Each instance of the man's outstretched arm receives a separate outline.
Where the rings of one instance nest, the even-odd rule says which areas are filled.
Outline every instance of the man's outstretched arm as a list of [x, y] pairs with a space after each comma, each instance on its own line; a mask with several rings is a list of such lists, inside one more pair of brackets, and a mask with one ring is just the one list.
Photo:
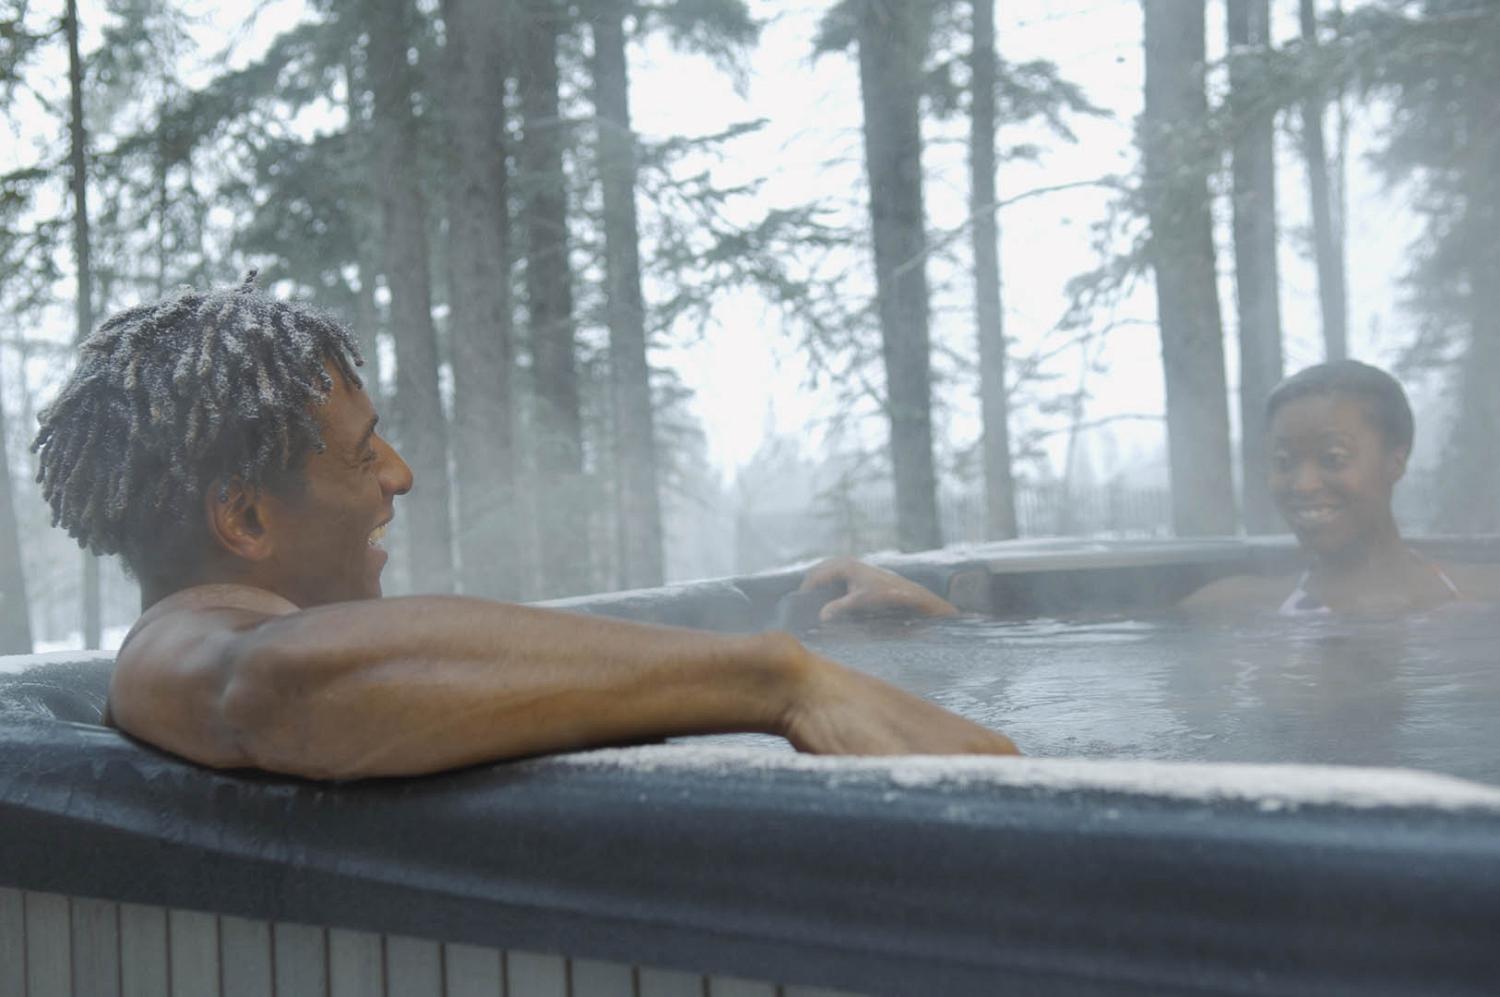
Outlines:
[[881, 682], [813, 654], [785, 634], [732, 636], [630, 623], [477, 599], [438, 595], [344, 603], [302, 611], [270, 593], [244, 587], [218, 586], [180, 592], [148, 611], [122, 650], [111, 692], [112, 718], [129, 734], [215, 768], [249, 767], [319, 778], [422, 774], [482, 762], [657, 736], [744, 731], [785, 735], [799, 750], [850, 754], [1015, 753], [1008, 739]]

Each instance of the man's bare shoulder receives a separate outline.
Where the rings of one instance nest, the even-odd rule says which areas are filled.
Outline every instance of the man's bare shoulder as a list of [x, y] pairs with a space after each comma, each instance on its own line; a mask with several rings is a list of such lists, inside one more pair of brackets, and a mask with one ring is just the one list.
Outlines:
[[298, 607], [286, 599], [267, 590], [239, 584], [210, 584], [183, 589], [160, 600], [143, 612], [127, 635], [121, 647], [120, 658], [122, 662], [139, 648], [149, 646], [170, 634], [201, 637], [208, 631], [224, 629], [241, 629], [270, 617], [284, 615], [298, 611]]
[[236, 636], [269, 619], [298, 611], [295, 605], [271, 592], [245, 585], [216, 584], [185, 589], [161, 599], [142, 614], [122, 643], [112, 678], [106, 722], [169, 748], [176, 747], [155, 732], [178, 724], [171, 718], [183, 712], [184, 704], [200, 705], [223, 691], [223, 664]]
[[281, 615], [299, 610], [297, 606], [285, 598], [265, 589], [249, 585], [220, 583], [194, 586], [177, 591], [161, 599], [142, 614], [140, 623], [167, 614], [207, 610], [240, 609], [271, 615]]
[[1191, 612], [1220, 613], [1228, 611], [1253, 611], [1274, 608], [1282, 602], [1296, 585], [1295, 575], [1278, 575], [1274, 576], [1243, 574], [1219, 579], [1200, 588], [1182, 600], [1178, 606]]

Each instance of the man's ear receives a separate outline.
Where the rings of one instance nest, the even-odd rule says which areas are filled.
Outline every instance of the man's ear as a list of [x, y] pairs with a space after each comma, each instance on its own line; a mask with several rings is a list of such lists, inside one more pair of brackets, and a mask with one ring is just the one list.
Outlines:
[[253, 562], [262, 561], [272, 553], [272, 543], [266, 525], [264, 492], [248, 490], [239, 478], [232, 478], [227, 481], [216, 479], [210, 485], [203, 498], [206, 522], [211, 535], [221, 548], [239, 558]]

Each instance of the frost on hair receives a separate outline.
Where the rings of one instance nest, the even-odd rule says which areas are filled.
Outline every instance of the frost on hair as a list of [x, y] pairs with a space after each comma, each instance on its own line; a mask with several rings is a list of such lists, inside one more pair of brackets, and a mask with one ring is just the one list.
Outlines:
[[334, 384], [325, 367], [331, 364], [351, 385], [363, 384], [353, 368], [363, 362], [350, 331], [331, 316], [309, 306], [277, 300], [255, 288], [253, 269], [237, 287], [203, 292], [186, 287], [159, 301], [130, 308], [111, 317], [81, 345], [78, 363], [56, 399], [39, 416], [40, 429], [31, 449], [40, 455], [37, 479], [57, 525], [96, 554], [120, 553], [134, 573], [171, 571], [202, 540], [201, 496], [214, 480], [237, 479], [251, 490], [300, 480], [301, 460], [323, 446], [313, 407], [324, 403]]

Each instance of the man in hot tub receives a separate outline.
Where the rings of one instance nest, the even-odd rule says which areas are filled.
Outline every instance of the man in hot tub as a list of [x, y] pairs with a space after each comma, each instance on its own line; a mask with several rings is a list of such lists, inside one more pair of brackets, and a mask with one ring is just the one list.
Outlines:
[[143, 612], [119, 651], [110, 692], [108, 721], [136, 737], [204, 765], [339, 779], [420, 774], [489, 761], [662, 736], [745, 731], [781, 734], [801, 751], [845, 754], [1016, 753], [1009, 739], [871, 677], [817, 656], [785, 633], [733, 636], [643, 625], [452, 595], [379, 600], [386, 553], [379, 544], [398, 497], [413, 488], [412, 471], [379, 432], [378, 418], [355, 370], [359, 355], [347, 329], [323, 313], [258, 292], [251, 276], [237, 289], [190, 291], [116, 314], [83, 344], [77, 368], [39, 421], [40, 482], [57, 524], [98, 553], [119, 553], [142, 586]]

